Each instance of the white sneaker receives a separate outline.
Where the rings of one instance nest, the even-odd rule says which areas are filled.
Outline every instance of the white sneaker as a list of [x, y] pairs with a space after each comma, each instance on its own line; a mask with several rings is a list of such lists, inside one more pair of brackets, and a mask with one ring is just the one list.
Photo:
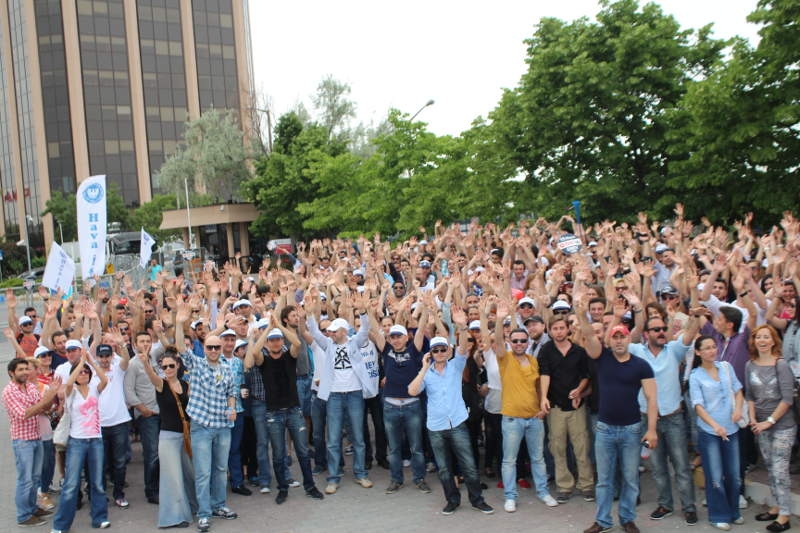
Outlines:
[[403, 467], [405, 467], [406, 468], [411, 466], [411, 461], [407, 459], [404, 459], [402, 462]]
[[740, 516], [740, 517], [734, 520], [733, 523], [739, 525], [744, 524], [744, 518]]
[[747, 509], [749, 505], [749, 503], [747, 499], [742, 495], [740, 495], [739, 498], [739, 509]]
[[548, 494], [543, 497], [538, 498], [547, 506], [550, 507], [554, 507], [558, 506], [558, 502], [549, 494]]
[[288, 481], [288, 486], [292, 488], [296, 488], [301, 486], [301, 484], [299, 481], [292, 479]]
[[269, 494], [271, 491], [270, 487], [264, 486], [259, 489], [259, 492], [262, 494]]
[[106, 529], [110, 527], [110, 521], [102, 521], [98, 527], [100, 529]]
[[512, 513], [516, 511], [516, 501], [513, 499], [506, 499], [504, 505], [504, 510], [507, 512]]
[[730, 531], [731, 527], [729, 523], [720, 522], [722, 523], [712, 523], [712, 526], [718, 529], [725, 531]]

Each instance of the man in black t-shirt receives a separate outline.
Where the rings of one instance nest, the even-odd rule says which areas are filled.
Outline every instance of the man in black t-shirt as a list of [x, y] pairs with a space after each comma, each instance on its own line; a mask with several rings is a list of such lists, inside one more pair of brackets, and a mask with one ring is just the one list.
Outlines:
[[[602, 533], [614, 527], [611, 512], [614, 496], [613, 486], [618, 463], [622, 473], [622, 485], [619, 500], [619, 517], [623, 530], [627, 533], [638, 533], [639, 529], [634, 522], [636, 515], [636, 502], [639, 492], [638, 478], [639, 452], [643, 442], [653, 449], [657, 444], [656, 422], [658, 415], [655, 379], [652, 368], [646, 361], [631, 355], [628, 349], [630, 342], [630, 332], [626, 326], [619, 324], [611, 328], [609, 334], [611, 353], [603, 350], [596, 338], [587, 340], [586, 349], [589, 356], [596, 360], [598, 380], [602, 393], [599, 400], [599, 414], [595, 436], [595, 451], [597, 459], [598, 482], [596, 488], [597, 509], [595, 522], [583, 533]], [[644, 391], [648, 407], [648, 426], [642, 438], [642, 427], [637, 398], [640, 390]]]
[[[285, 502], [288, 496], [288, 483], [284, 461], [286, 453], [284, 436], [287, 430], [292, 438], [297, 459], [302, 471], [304, 488], [308, 496], [315, 499], [323, 499], [323, 495], [317, 488], [314, 483], [307, 443], [307, 431], [297, 392], [296, 364], [301, 344], [295, 332], [279, 325], [272, 329], [265, 329], [252, 349], [248, 350], [244, 364], [248, 368], [253, 365], [260, 367], [265, 388], [267, 426], [273, 451], [273, 465], [278, 487], [276, 503], [281, 504]], [[284, 347], [284, 340], [290, 341], [288, 352]]]

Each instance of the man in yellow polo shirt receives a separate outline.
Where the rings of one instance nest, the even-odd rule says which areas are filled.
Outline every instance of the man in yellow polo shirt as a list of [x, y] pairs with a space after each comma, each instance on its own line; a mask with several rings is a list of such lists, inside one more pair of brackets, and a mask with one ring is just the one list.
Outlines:
[[[497, 335], [497, 358], [502, 386], [502, 403], [501, 407], [503, 447], [502, 476], [505, 499], [504, 509], [508, 512], [516, 511], [517, 485], [516, 459], [522, 439], [526, 440], [537, 497], [550, 508], [559, 505], [548, 491], [546, 467], [543, 454], [544, 428], [539, 398], [539, 370], [537, 360], [526, 353], [529, 343], [529, 336], [524, 328], [516, 328], [510, 334], [510, 351], [506, 351], [501, 328]], [[502, 324], [502, 318], [498, 309], [497, 323]]]

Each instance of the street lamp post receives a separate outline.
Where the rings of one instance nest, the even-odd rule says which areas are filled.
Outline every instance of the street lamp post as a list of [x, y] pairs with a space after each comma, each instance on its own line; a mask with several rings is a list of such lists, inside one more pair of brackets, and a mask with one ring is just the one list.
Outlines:
[[188, 225], [189, 241], [189, 248], [192, 249], [193, 247], [193, 238], [191, 220], [191, 208], [189, 203], [188, 182], [187, 178], [184, 178], [185, 193], [186, 201], [187, 221]]
[[28, 271], [31, 271], [31, 266], [30, 239], [29, 222], [34, 221], [30, 215], [25, 215], [25, 241]]
[[430, 99], [415, 113], [413, 114], [409, 120], [409, 122], [413, 122], [414, 119], [426, 108], [434, 104], [436, 102], [432, 99]]

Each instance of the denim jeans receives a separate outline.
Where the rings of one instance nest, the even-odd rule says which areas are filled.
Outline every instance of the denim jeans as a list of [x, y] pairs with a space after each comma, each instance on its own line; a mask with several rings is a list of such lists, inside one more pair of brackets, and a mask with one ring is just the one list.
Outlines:
[[297, 376], [296, 381], [297, 392], [303, 417], [311, 417], [312, 395], [311, 396], [312, 375], [306, 375], [304, 376]]
[[[385, 461], [387, 458], [387, 443], [384, 424], [383, 401], [380, 395], [365, 400], [365, 414], [363, 424], [363, 430], [365, 438], [366, 456], [366, 462], [370, 462], [374, 459], [378, 461]], [[370, 437], [368, 420], [371, 416], [375, 435], [375, 447], [373, 451], [372, 442]]]
[[19, 523], [29, 519], [37, 508], [37, 490], [40, 484], [43, 456], [42, 441], [38, 440], [12, 440], [12, 447], [14, 452], [17, 478], [15, 492], [16, 514], [17, 522]]
[[40, 487], [42, 493], [46, 493], [49, 489], [54, 477], [56, 463], [55, 446], [52, 439], [42, 440], [43, 455], [42, 470]]
[[310, 457], [307, 442], [308, 435], [302, 411], [299, 407], [290, 408], [266, 412], [267, 426], [273, 451], [273, 463], [277, 484], [279, 490], [288, 490], [288, 483], [285, 466], [286, 448], [285, 436], [287, 429], [293, 441], [295, 453], [303, 476], [303, 485], [305, 490], [309, 490], [315, 486], [311, 470]]
[[639, 492], [639, 468], [642, 430], [642, 423], [637, 423], [626, 426], [614, 426], [598, 421], [595, 428], [595, 447], [598, 481], [596, 487], [596, 522], [606, 528], [614, 525], [611, 513], [614, 496], [614, 487], [618, 464], [622, 472], [622, 481], [619, 498], [619, 519], [621, 524], [634, 521], [636, 517], [636, 502]]
[[103, 486], [103, 478], [104, 458], [103, 443], [101, 438], [82, 439], [69, 438], [66, 449], [65, 468], [65, 478], [57, 511], [53, 519], [53, 529], [61, 531], [69, 530], [74, 520], [81, 476], [84, 464], [88, 465], [91, 508], [91, 521], [93, 527], [99, 527], [101, 523], [108, 520], [108, 507], [106, 495]]
[[[659, 417], [657, 423], [658, 445], [653, 451], [649, 460], [658, 495], [658, 504], [668, 509], [674, 509], [670, 472], [667, 459], [672, 463], [683, 512], [695, 511], [694, 487], [691, 476], [687, 438], [687, 429], [683, 413], [679, 412], [673, 414]], [[643, 427], [647, 427], [647, 416], [642, 416]]]
[[191, 431], [191, 438], [193, 455], [192, 459], [195, 475], [195, 487], [198, 505], [198, 518], [210, 518], [212, 511], [225, 506], [226, 500], [227, 474], [227, 466], [231, 437], [231, 428], [210, 428], [197, 424], [192, 424]]
[[349, 420], [352, 431], [350, 438], [354, 448], [353, 463], [353, 471], [356, 479], [367, 478], [367, 473], [365, 466], [365, 445], [363, 431], [364, 401], [361, 390], [346, 392], [331, 392], [326, 404], [327, 430], [327, 458], [329, 474], [327, 478], [328, 483], [341, 483], [342, 471], [340, 464], [342, 457], [342, 431], [345, 417]]
[[326, 439], [325, 433], [326, 427], [326, 409], [327, 411], [326, 401], [318, 398], [316, 391], [312, 391], [312, 401], [311, 414], [313, 430], [314, 460], [316, 468], [322, 470], [327, 469], [327, 462]]
[[238, 413], [233, 428], [230, 429], [231, 434], [230, 449], [228, 459], [228, 468], [230, 475], [231, 487], [235, 488], [240, 487], [244, 484], [244, 478], [242, 465], [241, 446], [242, 439], [244, 432], [244, 417], [243, 413]]
[[479, 477], [477, 471], [477, 466], [474, 460], [470, 437], [466, 422], [463, 422], [454, 428], [440, 431], [428, 431], [431, 445], [438, 467], [438, 474], [446, 499], [449, 503], [460, 504], [461, 497], [460, 490], [456, 487], [451, 466], [455, 458], [465, 481], [470, 501], [473, 506], [478, 505], [484, 501], [482, 496]]
[[[113, 481], [113, 498], [117, 500], [125, 497], [124, 489], [126, 474], [126, 460], [129, 435], [129, 426], [128, 421], [120, 424], [112, 426], [102, 427], [102, 435], [104, 447], [104, 451], [105, 471], [110, 473]], [[103, 485], [105, 488], [105, 482], [106, 476], [103, 476]]]
[[391, 480], [403, 484], [402, 448], [403, 436], [407, 439], [410, 448], [413, 482], [417, 483], [424, 480], [426, 471], [424, 455], [422, 447], [422, 434], [423, 430], [422, 401], [417, 401], [401, 406], [396, 406], [384, 401], [383, 412], [385, 430], [388, 443], [388, 460], [390, 467], [390, 474]]
[[544, 425], [543, 420], [536, 418], [522, 418], [503, 416], [502, 421], [502, 435], [503, 457], [501, 470], [504, 489], [504, 495], [506, 499], [516, 500], [518, 494], [517, 487], [517, 479], [518, 479], [516, 462], [522, 439], [525, 439], [529, 455], [532, 475], [538, 498], [543, 498], [550, 495], [547, 484], [548, 477], [543, 454], [544, 444]]
[[256, 437], [256, 455], [258, 466], [258, 481], [260, 487], [270, 487], [272, 480], [272, 476], [269, 461], [269, 438], [266, 419], [267, 406], [265, 401], [253, 398], [251, 401], [251, 411], [253, 419]]
[[707, 501], [709, 521], [713, 523], [723, 522], [729, 524], [741, 516], [738, 505], [740, 484], [739, 469], [739, 445], [738, 432], [728, 436], [728, 440], [724, 441], [721, 437], [698, 430], [698, 447], [701, 455], [705, 480], [705, 492]]
[[145, 494], [146, 498], [158, 497], [159, 477], [158, 448], [160, 425], [160, 415], [153, 415], [149, 417], [139, 417], [138, 420], [141, 444], [142, 444], [144, 472]]

